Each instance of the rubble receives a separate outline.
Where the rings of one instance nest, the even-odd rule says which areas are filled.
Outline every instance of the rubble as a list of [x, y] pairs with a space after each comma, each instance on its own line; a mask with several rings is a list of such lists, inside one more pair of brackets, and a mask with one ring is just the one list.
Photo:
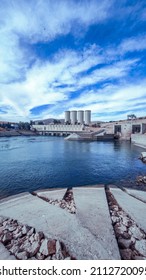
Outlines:
[[45, 197], [40, 194], [37, 194], [38, 197], [44, 200], [50, 204], [59, 206], [60, 208], [65, 209], [70, 213], [72, 214], [76, 214], [76, 208], [72, 189], [68, 189], [65, 194], [62, 200], [56, 199], [55, 200], [51, 199]]
[[134, 220], [131, 219], [122, 209], [118, 204], [114, 197], [108, 188], [106, 190], [107, 199], [109, 206], [111, 218], [113, 225], [119, 248], [121, 256], [122, 259], [127, 260], [132, 260], [145, 259], [146, 257], [146, 233], [138, 227]]
[[145, 185], [146, 183], [146, 176], [139, 175], [141, 176], [137, 176], [136, 181], [136, 185], [139, 185], [137, 186], [141, 185]]
[[43, 232], [36, 232], [35, 228], [31, 227], [27, 225], [24, 225], [15, 220], [3, 217], [0, 217], [0, 241], [7, 249], [10, 253], [12, 255], [16, 257], [16, 259], [21, 260], [33, 259], [40, 260], [51, 260], [55, 259], [57, 260], [72, 259], [72, 256], [71, 256], [66, 248], [65, 244], [58, 240], [46, 238]]

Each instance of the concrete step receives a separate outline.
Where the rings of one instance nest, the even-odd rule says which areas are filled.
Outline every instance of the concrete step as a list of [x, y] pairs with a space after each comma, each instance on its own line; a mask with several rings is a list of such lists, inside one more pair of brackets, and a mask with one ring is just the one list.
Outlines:
[[112, 188], [111, 186], [110, 190], [111, 192], [114, 196], [117, 201], [117, 202], [128, 215], [135, 221], [138, 226], [146, 232], [146, 204], [131, 196], [127, 193], [123, 191], [122, 190], [117, 188]]
[[105, 192], [104, 187], [100, 187], [102, 188], [92, 188], [88, 189], [88, 188], [83, 189], [79, 188], [74, 188], [73, 190], [75, 203], [77, 208], [77, 214], [76, 212], [77, 217], [80, 222], [81, 226], [87, 229], [96, 239], [99, 243], [98, 247], [94, 249], [100, 251], [100, 253], [105, 252], [103, 253], [106, 259], [120, 259], [120, 256], [117, 243], [114, 232], [110, 216]]
[[146, 192], [144, 191], [142, 191], [130, 189], [125, 188], [125, 191], [130, 195], [136, 198], [145, 203], [146, 203]]

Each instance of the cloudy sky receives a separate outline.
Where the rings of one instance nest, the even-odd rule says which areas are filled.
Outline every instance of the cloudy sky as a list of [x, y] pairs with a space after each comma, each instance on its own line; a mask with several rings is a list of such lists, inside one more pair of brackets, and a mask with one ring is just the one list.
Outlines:
[[57, 118], [64, 118], [64, 110], [92, 109], [92, 120], [116, 120], [125, 119], [127, 115], [133, 113], [139, 117], [146, 115], [146, 0], [45, 0], [0, 0], [0, 120], [25, 121], [48, 118], [52, 117]]

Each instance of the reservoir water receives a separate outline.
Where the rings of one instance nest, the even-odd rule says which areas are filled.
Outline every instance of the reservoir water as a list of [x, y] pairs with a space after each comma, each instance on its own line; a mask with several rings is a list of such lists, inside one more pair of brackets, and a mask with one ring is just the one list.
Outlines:
[[41, 188], [69, 187], [93, 184], [112, 184], [123, 185], [127, 182], [133, 186], [136, 176], [146, 174], [146, 165], [141, 162], [138, 158], [143, 149], [135, 146], [128, 142], [109, 141], [105, 142], [89, 142], [65, 141], [63, 137], [41, 136], [36, 137], [22, 137], [0, 138], [0, 198], [26, 191], [33, 191]]

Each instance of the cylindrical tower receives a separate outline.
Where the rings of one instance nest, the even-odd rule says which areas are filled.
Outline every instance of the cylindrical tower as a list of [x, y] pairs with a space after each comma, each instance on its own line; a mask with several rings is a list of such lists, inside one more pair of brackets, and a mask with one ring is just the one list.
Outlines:
[[78, 112], [78, 123], [83, 124], [84, 124], [84, 111], [80, 110]]
[[88, 125], [91, 123], [91, 110], [86, 110], [85, 113], [85, 124]]
[[65, 111], [65, 123], [69, 124], [70, 122], [70, 111]]
[[71, 124], [73, 124], [73, 125], [77, 123], [77, 111], [72, 111], [70, 112], [71, 120]]

